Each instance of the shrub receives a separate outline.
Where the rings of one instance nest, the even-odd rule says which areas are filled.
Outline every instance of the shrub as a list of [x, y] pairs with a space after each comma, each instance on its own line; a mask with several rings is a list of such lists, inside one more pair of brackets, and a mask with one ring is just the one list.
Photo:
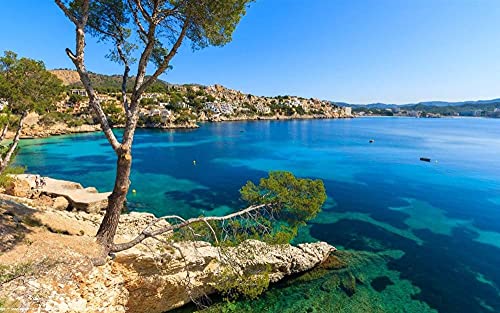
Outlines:
[[5, 169], [3, 173], [0, 174], [0, 186], [5, 188], [8, 184], [8, 183], [12, 181], [12, 177], [9, 176], [12, 174], [22, 174], [26, 171], [26, 167], [16, 166], [10, 166]]

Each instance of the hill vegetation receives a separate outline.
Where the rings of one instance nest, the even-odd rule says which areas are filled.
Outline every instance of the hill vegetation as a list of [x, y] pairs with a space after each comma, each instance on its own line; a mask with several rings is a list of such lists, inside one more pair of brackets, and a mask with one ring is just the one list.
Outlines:
[[[95, 85], [96, 90], [100, 93], [117, 93], [121, 92], [122, 79], [122, 75], [106, 75], [94, 73], [90, 73], [90, 76]], [[67, 69], [50, 70], [56, 76], [63, 81], [64, 85], [68, 86], [69, 89], [76, 88], [84, 88], [76, 71]], [[146, 90], [148, 92], [157, 92], [161, 93], [166, 92], [171, 85], [158, 79], [153, 85]], [[127, 91], [130, 92], [135, 82], [135, 77], [131, 77], [127, 82]]]

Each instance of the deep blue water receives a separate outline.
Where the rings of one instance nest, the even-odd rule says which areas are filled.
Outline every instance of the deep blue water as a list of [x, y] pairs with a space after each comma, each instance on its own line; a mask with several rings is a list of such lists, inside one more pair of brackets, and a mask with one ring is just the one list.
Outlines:
[[[415, 312], [434, 311], [455, 313], [500, 312], [500, 119], [476, 119], [360, 118], [349, 120], [270, 121], [203, 124], [199, 129], [176, 131], [138, 130], [134, 144], [132, 186], [138, 193], [129, 195], [129, 207], [134, 210], [148, 211], [160, 215], [174, 213], [186, 216], [205, 214], [223, 214], [241, 206], [238, 190], [248, 180], [256, 181], [270, 170], [288, 170], [299, 176], [323, 179], [329, 197], [322, 213], [300, 234], [299, 241], [325, 240], [340, 249], [357, 251], [374, 261], [358, 268], [357, 273], [370, 284], [361, 284], [354, 296], [342, 296], [351, 307], [334, 309], [340, 312], [366, 312], [364, 305], [370, 304], [371, 312]], [[102, 134], [95, 133], [23, 141], [15, 163], [27, 166], [29, 172], [75, 181], [106, 191], [111, 189], [114, 178], [114, 156]], [[275, 287], [264, 297], [253, 302], [252, 306], [266, 308], [266, 312], [300, 312], [307, 301], [316, 303], [341, 301], [338, 295], [329, 294], [323, 287], [304, 298], [294, 300], [294, 295], [316, 288], [314, 284]], [[309, 309], [315, 312], [334, 310], [323, 307]], [[430, 163], [418, 161], [421, 156], [433, 159]]]

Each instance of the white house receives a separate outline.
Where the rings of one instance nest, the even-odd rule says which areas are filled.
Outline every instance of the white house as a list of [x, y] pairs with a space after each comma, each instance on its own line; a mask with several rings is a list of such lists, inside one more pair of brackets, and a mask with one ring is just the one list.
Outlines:
[[8, 106], [8, 101], [4, 100], [5, 99], [0, 99], [0, 111], [4, 109], [4, 108]]

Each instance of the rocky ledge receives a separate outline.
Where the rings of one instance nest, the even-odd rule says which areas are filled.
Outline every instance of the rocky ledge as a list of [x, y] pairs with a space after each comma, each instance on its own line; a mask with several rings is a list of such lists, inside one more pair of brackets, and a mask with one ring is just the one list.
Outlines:
[[[57, 210], [50, 206], [40, 205], [38, 200], [0, 195], [0, 308], [29, 308], [28, 312], [165, 312], [184, 305], [192, 301], [240, 283], [266, 284], [276, 282], [289, 275], [306, 271], [324, 262], [335, 248], [323, 242], [299, 245], [295, 247], [290, 245], [269, 245], [260, 241], [248, 240], [237, 246], [221, 248], [199, 241], [174, 241], [169, 233], [156, 240], [148, 239], [142, 244], [117, 254], [113, 259], [109, 258], [105, 265], [96, 267], [91, 260], [98, 255], [100, 249], [93, 239], [103, 215], [81, 211]], [[122, 214], [116, 241], [121, 242], [130, 240], [150, 223], [156, 217], [146, 213]]]

